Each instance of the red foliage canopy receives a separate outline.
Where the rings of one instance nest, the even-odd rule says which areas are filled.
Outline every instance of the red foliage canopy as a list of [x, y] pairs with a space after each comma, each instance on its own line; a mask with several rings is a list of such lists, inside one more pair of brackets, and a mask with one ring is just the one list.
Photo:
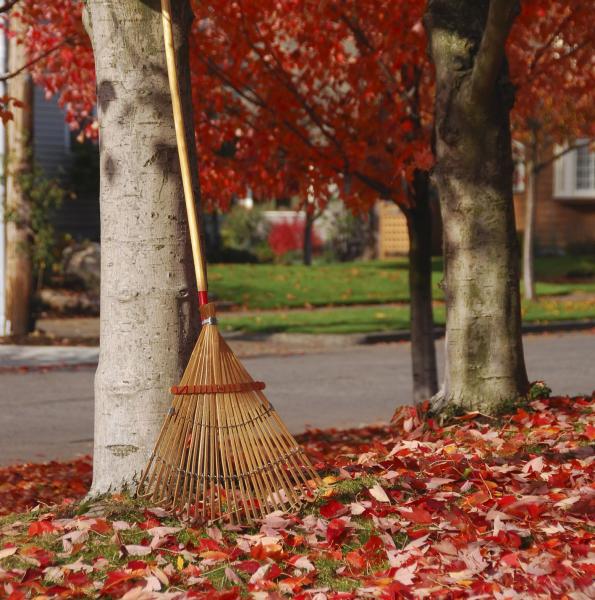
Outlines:
[[584, 0], [572, 0], [549, 2], [542, 0], [523, 0], [522, 10], [513, 27], [508, 50], [513, 81], [518, 88], [513, 115], [513, 129], [516, 140], [526, 142], [532, 130], [538, 129], [542, 138], [553, 142], [562, 143], [573, 137], [587, 137], [595, 135], [595, 104], [592, 99], [595, 88], [595, 62], [593, 58], [595, 31], [592, 26], [592, 5]]
[[[313, 194], [322, 205], [332, 195], [339, 195], [353, 209], [364, 209], [379, 197], [391, 197], [404, 206], [408, 203], [407, 184], [415, 168], [430, 168], [432, 161], [429, 144], [431, 121], [432, 72], [426, 54], [426, 39], [421, 20], [426, 3], [419, 0], [358, 0], [315, 2], [311, 0], [192, 0], [195, 17], [191, 39], [192, 78], [203, 194], [207, 204], [225, 207], [233, 194], [243, 194], [248, 186], [261, 198]], [[593, 34], [587, 0], [525, 0], [509, 41], [510, 68], [518, 90], [513, 119], [516, 136], [522, 140], [535, 119], [557, 140], [591, 131], [593, 120]], [[92, 50], [81, 23], [81, 3], [76, 0], [23, 0], [19, 15], [29, 26], [24, 40], [32, 58], [45, 56], [32, 67], [36, 81], [51, 94], [58, 93], [72, 127], [82, 126], [87, 136], [97, 133], [91, 118], [95, 92]]]
[[[243, 194], [248, 186], [261, 198], [314, 194], [320, 204], [336, 193], [355, 208], [365, 208], [381, 195], [407, 203], [404, 186], [416, 167], [427, 167], [432, 163], [429, 149], [431, 92], [431, 74], [425, 51], [426, 41], [421, 21], [424, 2], [338, 2], [314, 3], [308, 0], [223, 2], [219, 1], [193, 2], [195, 14], [191, 43], [192, 76], [203, 194], [208, 204], [226, 205], [234, 194]], [[31, 58], [51, 52], [32, 67], [35, 80], [51, 94], [58, 92], [60, 103], [67, 108], [69, 123], [82, 125], [89, 136], [97, 131], [88, 120], [94, 100], [94, 76], [91, 46], [81, 25], [81, 4], [70, 0], [56, 0], [49, 8], [43, 0], [25, 0], [19, 15], [29, 26], [25, 39]]]

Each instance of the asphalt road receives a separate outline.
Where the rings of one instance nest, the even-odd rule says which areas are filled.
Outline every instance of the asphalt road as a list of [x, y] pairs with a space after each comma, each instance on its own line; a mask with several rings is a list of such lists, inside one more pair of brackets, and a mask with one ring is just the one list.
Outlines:
[[[253, 377], [267, 382], [267, 396], [293, 432], [303, 431], [307, 427], [344, 427], [389, 420], [397, 404], [407, 404], [410, 399], [410, 364], [408, 343], [326, 349], [319, 353], [252, 357], [242, 360]], [[88, 367], [72, 371], [51, 371], [46, 373], [0, 374], [0, 464], [69, 458], [92, 450], [93, 399], [93, 369]], [[525, 337], [525, 352], [531, 380], [544, 379], [553, 389], [554, 393], [589, 394], [595, 387], [595, 336], [589, 332]], [[0, 367], [23, 361], [0, 347]], [[93, 356], [88, 348], [81, 361], [88, 363]], [[68, 361], [77, 361], [69, 349]], [[441, 363], [442, 341], [438, 345]]]

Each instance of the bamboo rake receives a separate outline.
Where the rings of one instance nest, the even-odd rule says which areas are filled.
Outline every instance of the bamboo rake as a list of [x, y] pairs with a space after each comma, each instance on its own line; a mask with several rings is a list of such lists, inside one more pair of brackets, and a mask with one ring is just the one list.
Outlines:
[[179, 386], [172, 387], [173, 399], [154, 449], [139, 484], [139, 496], [146, 497], [193, 521], [208, 522], [223, 518], [235, 523], [252, 522], [275, 510], [293, 511], [320, 481], [310, 462], [263, 393], [264, 383], [253, 380], [229, 347], [218, 330], [214, 304], [208, 302], [206, 268], [201, 244], [175, 59], [170, 0], [162, 0], [163, 29], [175, 127], [199, 298], [202, 327], [198, 340]]

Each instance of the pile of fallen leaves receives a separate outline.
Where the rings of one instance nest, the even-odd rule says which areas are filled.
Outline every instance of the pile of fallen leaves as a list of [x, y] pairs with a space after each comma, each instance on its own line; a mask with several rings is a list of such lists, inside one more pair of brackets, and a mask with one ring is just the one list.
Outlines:
[[92, 457], [86, 456], [74, 460], [63, 462], [54, 461], [47, 463], [14, 465], [6, 467], [0, 467], [0, 516], [24, 511], [34, 507], [39, 504], [52, 504], [78, 500], [87, 494], [91, 483], [92, 471]]
[[33, 598], [90, 596], [134, 600], [156, 598], [289, 598], [321, 600], [336, 598], [594, 598], [593, 581], [595, 571], [593, 547], [595, 492], [593, 473], [595, 428], [592, 398], [557, 398], [536, 401], [499, 422], [461, 417], [455, 425], [440, 427], [430, 420], [421, 422], [413, 408], [403, 408], [393, 426], [337, 431], [313, 431], [300, 439], [323, 473], [325, 485], [299, 515], [270, 514], [254, 528], [224, 526], [188, 527], [156, 507], [143, 506], [124, 497], [112, 497], [93, 504], [66, 504], [6, 517], [0, 523], [0, 598]]

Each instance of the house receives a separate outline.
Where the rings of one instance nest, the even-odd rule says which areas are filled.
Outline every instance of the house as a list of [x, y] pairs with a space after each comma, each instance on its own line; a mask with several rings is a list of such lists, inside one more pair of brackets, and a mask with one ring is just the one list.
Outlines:
[[[536, 194], [535, 243], [538, 253], [557, 253], [595, 250], [595, 152], [587, 145], [581, 145], [580, 140], [577, 149], [568, 152], [542, 169], [537, 179]], [[409, 246], [406, 218], [395, 204], [381, 201], [378, 206], [379, 224], [378, 241], [379, 259], [408, 254]], [[523, 162], [518, 162], [515, 174], [514, 201], [516, 228], [520, 234], [524, 233], [526, 185], [526, 175]], [[437, 211], [433, 211], [436, 232], [440, 230], [439, 215]], [[439, 240], [433, 240], [433, 251], [440, 245]], [[560, 149], [549, 151], [559, 153]]]
[[[541, 170], [536, 181], [535, 243], [538, 253], [559, 253], [571, 251], [595, 251], [595, 153], [588, 145], [583, 144], [550, 163]], [[522, 172], [515, 188], [514, 202], [517, 231], [524, 232], [526, 187]], [[549, 151], [559, 153], [559, 149], [553, 149]]]
[[[55, 98], [46, 99], [42, 89], [35, 87], [33, 98], [33, 159], [41, 168], [47, 177], [61, 177], [67, 174], [72, 161], [71, 133], [66, 124], [64, 112], [58, 105]], [[79, 205], [65, 206], [56, 214], [55, 224], [57, 231], [66, 232], [73, 224], [89, 237], [93, 235], [99, 236], [98, 205], [98, 197], [93, 198], [81, 198]], [[0, 295], [0, 335], [7, 334], [7, 327], [5, 309], [5, 224], [4, 213], [5, 201], [4, 170], [6, 150], [6, 139], [4, 123], [0, 123]], [[6, 45], [0, 38], [0, 65], [6, 65]]]

